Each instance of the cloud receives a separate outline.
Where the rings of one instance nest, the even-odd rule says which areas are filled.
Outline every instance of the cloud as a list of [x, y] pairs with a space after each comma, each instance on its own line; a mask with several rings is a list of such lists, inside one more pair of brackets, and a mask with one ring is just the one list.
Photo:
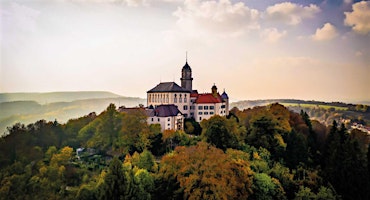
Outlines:
[[325, 23], [323, 27], [320, 29], [321, 28], [316, 29], [316, 31], [314, 35], [312, 35], [312, 39], [316, 41], [325, 41], [330, 40], [334, 38], [338, 35], [337, 30], [333, 25], [329, 23]]
[[370, 31], [370, 1], [362, 1], [352, 5], [353, 12], [344, 12], [345, 16], [344, 24], [347, 26], [351, 26], [353, 31], [357, 33], [365, 35], [369, 33]]
[[257, 10], [248, 8], [243, 2], [233, 3], [229, 0], [210, 0], [206, 1], [194, 0], [185, 0], [183, 6], [178, 8], [173, 14], [178, 18], [177, 25], [184, 31], [195, 33], [198, 33], [202, 31], [209, 33], [215, 33], [224, 36], [238, 36], [249, 30], [255, 29], [259, 29], [258, 18], [259, 20], [259, 13]]
[[281, 21], [289, 25], [296, 25], [302, 22], [303, 19], [309, 18], [313, 18], [316, 13], [320, 12], [320, 8], [313, 4], [308, 5], [310, 6], [304, 6], [297, 4], [289, 2], [285, 2], [277, 4], [270, 6], [266, 9], [266, 14], [268, 19], [276, 20]]
[[264, 41], [272, 43], [274, 43], [278, 41], [282, 38], [286, 36], [287, 32], [287, 31], [283, 30], [285, 31], [280, 32], [275, 28], [267, 28], [269, 29], [265, 29], [260, 33], [261, 38], [264, 38]]

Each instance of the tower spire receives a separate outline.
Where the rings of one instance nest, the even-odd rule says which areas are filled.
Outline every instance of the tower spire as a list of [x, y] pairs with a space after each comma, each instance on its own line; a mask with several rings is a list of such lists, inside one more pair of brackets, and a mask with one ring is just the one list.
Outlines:
[[186, 52], [186, 64], [187, 62], [187, 50]]

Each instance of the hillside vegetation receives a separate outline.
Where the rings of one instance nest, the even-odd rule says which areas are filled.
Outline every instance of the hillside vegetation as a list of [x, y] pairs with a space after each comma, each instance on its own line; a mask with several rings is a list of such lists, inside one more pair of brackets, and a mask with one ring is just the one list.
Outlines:
[[[146, 103], [145, 99], [130, 97], [123, 97], [107, 92], [57, 92], [55, 93], [22, 93], [0, 94], [0, 101], [11, 100], [14, 101], [2, 102], [0, 104], [0, 135], [6, 132], [6, 128], [16, 123], [21, 123], [26, 124], [34, 122], [40, 119], [44, 119], [50, 121], [56, 120], [60, 122], [65, 122], [69, 119], [79, 117], [91, 112], [95, 112], [99, 113], [103, 111], [109, 103], [113, 103], [119, 106], [124, 106], [131, 107]], [[49, 103], [44, 104], [45, 101]]]
[[229, 199], [345, 199], [369, 199], [370, 167], [369, 141], [367, 134], [357, 130], [349, 132], [344, 125], [333, 121], [330, 127], [310, 118], [304, 111], [296, 113], [279, 104], [273, 104], [241, 110], [233, 108], [228, 117], [216, 116], [197, 124], [194, 120], [186, 120], [184, 131], [173, 131], [167, 130], [162, 133], [159, 124], [147, 125], [145, 112], [140, 111], [120, 114], [114, 104], [110, 104], [101, 114], [92, 113], [63, 123], [41, 120], [28, 125], [16, 124], [9, 129], [9, 134], [0, 138], [0, 199]]
[[236, 107], [239, 109], [244, 109], [251, 108], [255, 106], [265, 106], [272, 103], [279, 103], [296, 112], [300, 112], [302, 110], [307, 113], [313, 119], [317, 120], [322, 123], [328, 126], [335, 120], [345, 123], [347, 129], [353, 123], [359, 123], [365, 125], [370, 125], [370, 106], [366, 104], [348, 104], [340, 102], [332, 102], [310, 101], [299, 100], [289, 99], [277, 99], [273, 100], [264, 100], [242, 101], [231, 103], [231, 108]]

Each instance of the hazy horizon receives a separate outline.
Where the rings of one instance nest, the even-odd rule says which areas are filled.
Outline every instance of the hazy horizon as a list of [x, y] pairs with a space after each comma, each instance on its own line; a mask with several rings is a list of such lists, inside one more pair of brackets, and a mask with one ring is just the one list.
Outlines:
[[225, 89], [232, 101], [267, 99], [292, 99], [326, 101], [338, 101], [352, 103], [370, 100], [370, 1], [302, 0], [283, 1], [275, 0], [260, 1], [256, 0], [117, 0], [102, 1], [68, 0], [34, 1], [7, 0], [1, 1], [0, 70], [0, 93], [31, 92], [90, 91], [108, 91], [122, 96], [146, 98], [146, 92], [160, 82], [173, 81], [180, 84], [181, 67], [185, 64], [185, 52], [188, 51], [188, 61], [193, 73], [193, 88], [202, 93], [210, 91], [211, 86], [215, 83], [221, 93]]

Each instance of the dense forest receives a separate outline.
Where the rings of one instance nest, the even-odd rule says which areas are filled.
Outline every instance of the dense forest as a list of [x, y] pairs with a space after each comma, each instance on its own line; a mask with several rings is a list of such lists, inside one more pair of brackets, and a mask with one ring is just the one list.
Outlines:
[[266, 106], [262, 106], [240, 110], [234, 107], [227, 117], [216, 116], [198, 123], [193, 120], [185, 120], [185, 131], [161, 131], [160, 125], [147, 125], [145, 113], [141, 112], [119, 113], [115, 105], [111, 104], [100, 114], [93, 113], [74, 119], [62, 124], [57, 121], [49, 121], [41, 120], [28, 125], [16, 124], [8, 128], [7, 134], [0, 139], [0, 199], [370, 199], [370, 164], [369, 137], [363, 132], [356, 130], [349, 131], [343, 123], [339, 123], [335, 120], [328, 126], [310, 118], [306, 111], [294, 112], [282, 105], [276, 103]]

